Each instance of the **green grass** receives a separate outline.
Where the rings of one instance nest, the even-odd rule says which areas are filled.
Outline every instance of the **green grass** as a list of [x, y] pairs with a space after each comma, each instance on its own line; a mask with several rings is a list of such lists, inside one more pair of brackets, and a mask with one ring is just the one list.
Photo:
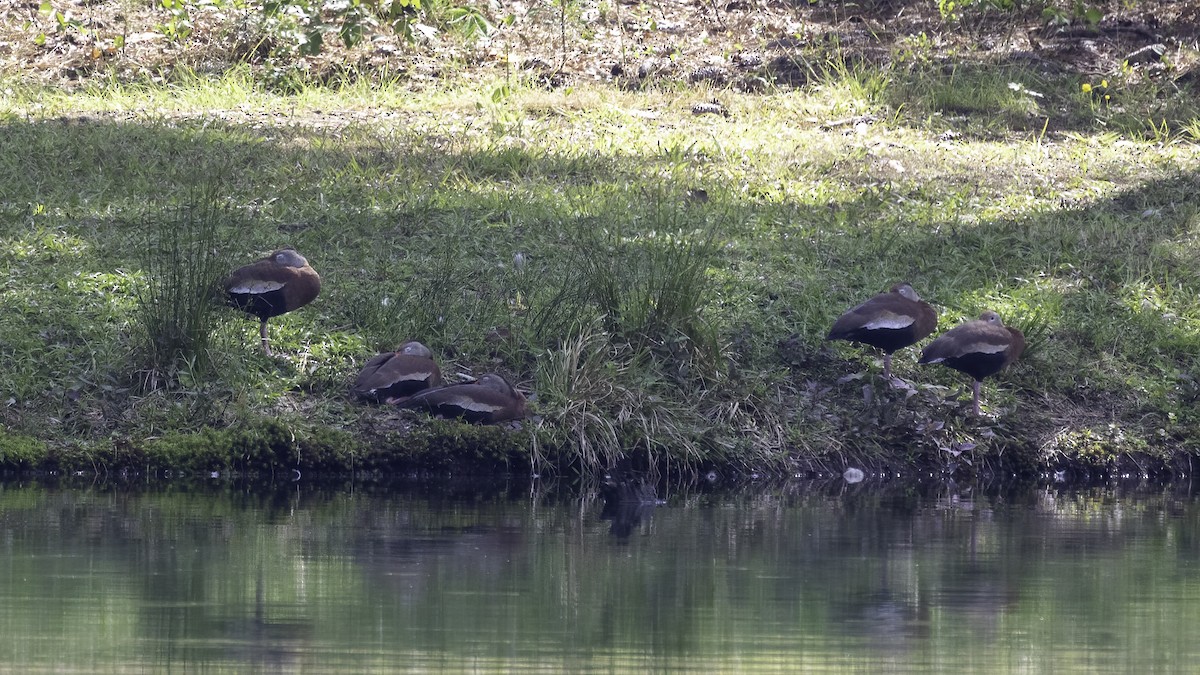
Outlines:
[[195, 385], [209, 374], [210, 358], [209, 340], [214, 328], [214, 307], [220, 292], [217, 283], [224, 271], [216, 256], [217, 246], [216, 233], [221, 222], [231, 222], [230, 213], [220, 208], [219, 193], [213, 183], [200, 185], [194, 199], [167, 212], [151, 211], [125, 227], [145, 237], [139, 241], [136, 233], [131, 243], [140, 253], [139, 266], [145, 277], [136, 287], [136, 319], [142, 330], [140, 350], [144, 365], [138, 374], [139, 390], [150, 391], [182, 385]]
[[[270, 418], [302, 435], [333, 428], [372, 443], [431, 423], [350, 402], [345, 391], [365, 358], [415, 338], [432, 347], [448, 375], [502, 371], [536, 394], [527, 434], [511, 435], [529, 461], [593, 470], [621, 463], [791, 470], [840, 467], [845, 463], [979, 469], [993, 463], [1035, 468], [1105, 449], [1179, 458], [1200, 440], [1200, 372], [1200, 157], [1195, 109], [1129, 84], [1119, 113], [1079, 94], [1077, 81], [1037, 79], [1029, 73], [957, 70], [948, 78], [905, 62], [883, 68], [838, 60], [813, 71], [813, 87], [790, 92], [720, 95], [732, 117], [692, 116], [689, 107], [712, 92], [580, 88], [551, 92], [498, 81], [423, 91], [362, 81], [336, 89], [305, 87], [292, 97], [271, 93], [243, 69], [215, 78], [180, 74], [164, 85], [114, 83], [69, 94], [15, 83], [0, 106], [0, 233], [1, 420], [16, 438], [94, 450], [208, 428], [225, 429]], [[200, 185], [221, 184], [202, 255], [182, 259], [232, 268], [287, 244], [306, 255], [325, 281], [321, 296], [309, 306], [271, 321], [272, 344], [284, 357], [269, 360], [257, 349], [257, 322], [216, 307], [201, 342], [203, 368], [176, 347], [150, 364], [172, 387], [145, 387], [147, 306], [137, 294], [174, 259], [145, 256], [146, 236], [171, 232]], [[822, 338], [839, 312], [899, 280], [908, 280], [939, 310], [941, 330], [990, 308], [1031, 337], [1026, 357], [985, 384], [986, 418], [968, 418], [969, 384], [961, 373], [917, 366], [915, 348], [897, 353], [895, 370], [913, 386], [900, 390], [879, 383], [877, 353]], [[869, 123], [823, 128], [824, 120], [866, 112]], [[1165, 132], [1145, 134], [1148, 119], [1168, 119]]]

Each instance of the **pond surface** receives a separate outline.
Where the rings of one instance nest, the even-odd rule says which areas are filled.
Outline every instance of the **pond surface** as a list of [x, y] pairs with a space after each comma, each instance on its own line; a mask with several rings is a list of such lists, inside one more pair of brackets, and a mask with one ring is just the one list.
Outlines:
[[325, 489], [297, 484], [277, 489], [233, 486], [57, 487], [26, 483], [0, 483], [0, 672], [574, 672], [857, 671], [1180, 672], [1200, 663], [1200, 505], [1188, 486], [1070, 491], [1042, 487], [1001, 494], [975, 494], [942, 486], [870, 485], [802, 483], [759, 487], [747, 494], [672, 493], [661, 506], [607, 505], [597, 492], [501, 486], [482, 490], [442, 485]]

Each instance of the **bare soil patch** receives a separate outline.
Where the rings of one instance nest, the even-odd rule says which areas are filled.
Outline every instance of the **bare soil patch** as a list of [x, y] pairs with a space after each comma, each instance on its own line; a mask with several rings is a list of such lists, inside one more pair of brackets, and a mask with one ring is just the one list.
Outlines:
[[441, 83], [452, 77], [493, 78], [504, 73], [528, 76], [550, 87], [606, 82], [635, 87], [664, 82], [751, 91], [804, 85], [820, 72], [826, 56], [835, 55], [850, 67], [907, 59], [914, 63], [1019, 65], [1050, 73], [1075, 73], [1086, 78], [1102, 78], [1124, 72], [1190, 84], [1196, 82], [1200, 6], [1189, 0], [1148, 0], [1096, 3], [1092, 21], [1052, 4], [1017, 12], [966, 8], [957, 19], [940, 16], [936, 2], [919, 0], [855, 3], [759, 2], [748, 0], [658, 0], [651, 2], [584, 0], [561, 7], [549, 2], [480, 4], [476, 7], [497, 28], [485, 37], [467, 38], [447, 19], [428, 13], [419, 17], [411, 44], [384, 26], [350, 49], [328, 34], [321, 54], [303, 58], [291, 47], [295, 36], [286, 25], [265, 20], [258, 10], [195, 6], [186, 14], [187, 37], [168, 37], [183, 25], [180, 17], [147, 0], [54, 0], [51, 13], [37, 0], [20, 0], [0, 8], [0, 73], [27, 81], [66, 87], [94, 80], [140, 81], [167, 78], [179, 67], [212, 74], [246, 63], [268, 82], [287, 82], [289, 77], [333, 83], [349, 77], [398, 78], [417, 86]]

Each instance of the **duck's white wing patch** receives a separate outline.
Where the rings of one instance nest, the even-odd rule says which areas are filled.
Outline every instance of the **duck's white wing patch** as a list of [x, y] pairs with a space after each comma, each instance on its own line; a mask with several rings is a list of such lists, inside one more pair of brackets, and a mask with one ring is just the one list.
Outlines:
[[414, 371], [410, 371], [399, 374], [395, 379], [396, 382], [413, 381], [423, 381], [429, 379], [433, 374], [432, 370], [426, 369], [427, 370]]
[[885, 313], [864, 324], [863, 328], [870, 330], [894, 330], [903, 329], [908, 327], [915, 323], [915, 318], [911, 316], [892, 313]]
[[465, 410], [483, 413], [488, 413], [500, 410], [502, 406], [480, 401], [469, 396], [463, 395], [457, 395], [446, 400], [445, 404], [455, 406]]
[[269, 292], [276, 291], [284, 287], [285, 283], [277, 281], [261, 280], [246, 280], [238, 284], [230, 287], [227, 292], [241, 294], [264, 294]]
[[973, 342], [960, 345], [959, 350], [959, 354], [994, 354], [1004, 352], [1008, 346], [1007, 344], [999, 344], [986, 340], [978, 340]]
[[935, 343], [931, 344], [928, 350], [942, 353], [937, 356], [923, 355], [920, 362], [925, 363], [939, 363], [949, 359], [963, 358], [973, 355], [977, 356], [992, 355], [1002, 353], [1007, 349], [1007, 345], [996, 343], [981, 339], [972, 342], [954, 345], [951, 353], [944, 353], [948, 351]]

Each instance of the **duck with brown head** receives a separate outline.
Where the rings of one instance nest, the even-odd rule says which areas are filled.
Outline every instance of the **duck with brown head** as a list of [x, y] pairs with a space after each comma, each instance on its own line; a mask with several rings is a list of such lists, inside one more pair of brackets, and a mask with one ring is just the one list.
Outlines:
[[889, 292], [877, 294], [866, 301], [848, 310], [839, 317], [828, 334], [826, 340], [845, 340], [870, 345], [884, 351], [884, 379], [890, 379], [892, 355], [897, 350], [912, 345], [932, 333], [936, 327], [937, 315], [934, 309], [921, 299], [909, 283], [900, 283], [893, 286]]
[[430, 349], [420, 342], [412, 341], [401, 346], [399, 350], [377, 355], [368, 361], [357, 378], [351, 390], [357, 397], [370, 401], [396, 403], [421, 391], [439, 387], [442, 383], [440, 370]]
[[527, 399], [503, 377], [496, 374], [485, 374], [473, 383], [452, 385], [420, 392], [397, 404], [400, 407], [419, 409], [441, 417], [457, 417], [473, 423], [490, 424], [523, 418], [528, 414]]
[[993, 311], [984, 311], [977, 320], [968, 321], [946, 332], [925, 347], [918, 362], [922, 364], [939, 363], [969, 375], [973, 378], [973, 411], [975, 415], [981, 415], [980, 396], [981, 383], [983, 379], [996, 373], [1020, 357], [1026, 345], [1024, 335], [1018, 329], [1004, 326], [998, 314]]
[[275, 251], [259, 260], [235, 270], [227, 279], [224, 286], [231, 305], [259, 318], [261, 342], [264, 352], [271, 355], [267, 326], [269, 318], [289, 312], [308, 304], [317, 297], [320, 291], [321, 281], [319, 276], [304, 257], [290, 247]]

